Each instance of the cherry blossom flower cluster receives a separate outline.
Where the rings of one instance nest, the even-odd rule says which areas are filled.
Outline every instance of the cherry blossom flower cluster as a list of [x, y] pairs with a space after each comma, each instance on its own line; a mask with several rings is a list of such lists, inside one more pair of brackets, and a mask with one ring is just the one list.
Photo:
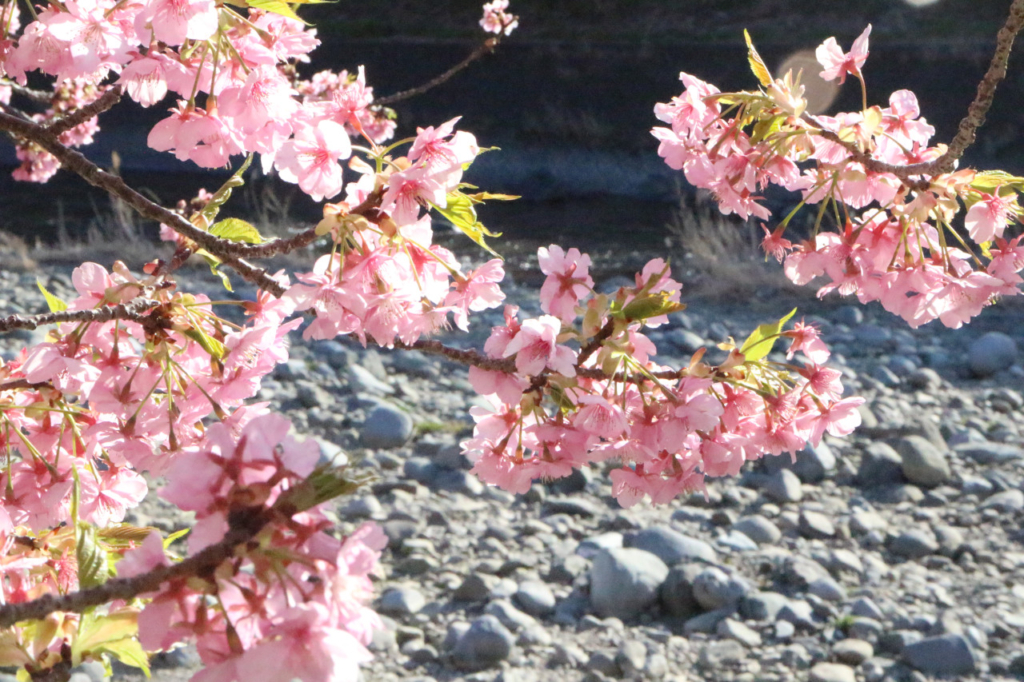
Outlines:
[[[73, 78], [56, 85], [52, 95], [50, 108], [44, 112], [32, 115], [34, 121], [46, 124], [56, 122], [66, 115], [96, 100], [106, 89], [102, 86], [98, 86], [89, 79], [81, 78]], [[16, 154], [20, 164], [13, 172], [13, 178], [20, 181], [39, 182], [47, 182], [61, 167], [55, 158], [36, 144], [28, 142], [18, 142], [16, 146]], [[94, 116], [60, 134], [59, 139], [62, 144], [71, 147], [90, 145], [99, 129], [98, 117]], [[7, 103], [10, 99], [10, 87], [5, 91], [0, 85], [0, 101]]]
[[[305, 338], [325, 339], [348, 334], [356, 335], [365, 344], [368, 339], [390, 348], [398, 341], [407, 344], [449, 325], [449, 313], [456, 326], [465, 331], [469, 312], [495, 307], [505, 299], [498, 285], [505, 275], [501, 260], [494, 259], [465, 275], [451, 251], [433, 243], [431, 216], [423, 207], [445, 209], [451, 195], [463, 201], [469, 197], [458, 193], [463, 170], [480, 152], [473, 134], [453, 131], [457, 119], [436, 128], [419, 129], [406, 157], [384, 159], [387, 168], [378, 174], [367, 168], [360, 181], [347, 185], [347, 203], [326, 206], [319, 230], [332, 235], [335, 249], [318, 259], [311, 273], [295, 275], [298, 282], [289, 289], [284, 300], [292, 302], [297, 311], [315, 310], [316, 320], [305, 329]], [[351, 214], [350, 207], [379, 201], [373, 220]]]
[[[204, 577], [186, 576], [166, 582], [139, 613], [139, 642], [146, 651], [163, 650], [191, 638], [206, 668], [194, 680], [287, 682], [296, 678], [304, 680], [356, 679], [359, 664], [372, 658], [367, 649], [373, 630], [384, 627], [376, 613], [366, 606], [373, 593], [370, 575], [387, 541], [381, 529], [368, 523], [347, 537], [336, 538], [327, 531], [333, 526], [320, 509], [304, 501], [318, 499], [314, 484], [320, 451], [314, 440], [298, 441], [289, 435], [290, 421], [278, 415], [266, 414], [252, 418], [239, 432], [225, 422], [211, 426], [203, 445], [180, 456], [167, 472], [167, 484], [159, 494], [182, 509], [195, 512], [197, 521], [187, 540], [193, 553], [216, 543], [229, 532], [263, 519], [266, 523], [251, 540]], [[158, 534], [152, 532], [138, 548], [126, 553], [117, 566], [119, 577], [132, 577], [169, 564]]]
[[[622, 465], [612, 471], [613, 493], [623, 506], [631, 506], [646, 496], [660, 504], [685, 493], [703, 489], [705, 477], [737, 475], [744, 462], [770, 454], [795, 453], [829, 433], [836, 436], [848, 435], [860, 422], [860, 398], [843, 398], [839, 372], [823, 365], [830, 355], [814, 327], [800, 323], [790, 331], [760, 329], [740, 348], [728, 343], [729, 357], [716, 367], [702, 362], [703, 352], [694, 356], [686, 369], [674, 370], [654, 362], [656, 346], [642, 331], [666, 323], [667, 314], [678, 310], [681, 285], [672, 279], [663, 259], [651, 260], [635, 278], [635, 284], [608, 295], [594, 293], [589, 256], [553, 245], [539, 250], [540, 267], [547, 276], [541, 291], [542, 317], [519, 321], [515, 307], [505, 307], [505, 324], [494, 328], [483, 349], [492, 361], [509, 360], [507, 369], [471, 368], [469, 377], [476, 391], [492, 399], [493, 408], [474, 407], [475, 436], [461, 445], [480, 479], [517, 493], [525, 492], [534, 480], [560, 478], [583, 466], [612, 460]], [[767, 361], [768, 350], [779, 336], [791, 339], [785, 362]], [[801, 367], [788, 362], [797, 351], [810, 361]]]
[[[723, 213], [765, 220], [771, 215], [761, 198], [771, 184], [802, 195], [798, 206], [772, 232], [765, 227], [764, 249], [785, 263], [785, 273], [799, 285], [823, 276], [828, 280], [818, 293], [856, 294], [861, 302], [877, 301], [915, 328], [936, 319], [956, 329], [999, 296], [1019, 295], [1024, 257], [1024, 245], [1007, 230], [1023, 213], [1016, 199], [1023, 180], [1004, 173], [967, 170], [935, 171], [926, 166], [942, 158], [947, 146], [930, 144], [935, 129], [921, 117], [916, 95], [905, 89], [892, 94], [886, 107], [866, 105], [862, 111], [825, 116], [808, 114], [799, 79], [791, 73], [774, 80], [751, 44], [750, 60], [763, 88], [755, 92], [724, 93], [688, 73], [680, 74], [686, 90], [672, 101], [655, 106], [655, 115], [670, 126], [655, 128], [652, 132], [660, 142], [659, 154], [671, 168], [683, 171], [688, 182], [713, 193]], [[825, 80], [854, 76], [864, 85], [861, 69], [868, 55], [869, 26], [846, 54], [831, 37], [816, 52]], [[813, 236], [795, 244], [783, 236], [796, 211], [807, 205], [819, 205]], [[833, 230], [825, 224], [831, 215], [837, 219]]]

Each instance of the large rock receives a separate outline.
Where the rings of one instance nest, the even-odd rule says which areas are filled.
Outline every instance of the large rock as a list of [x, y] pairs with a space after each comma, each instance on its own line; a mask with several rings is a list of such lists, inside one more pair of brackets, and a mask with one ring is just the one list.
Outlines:
[[659, 595], [664, 609], [672, 616], [678, 618], [691, 618], [702, 610], [693, 593], [693, 581], [706, 567], [701, 564], [691, 563], [673, 567], [659, 589]]
[[866, 448], [857, 473], [857, 483], [863, 487], [878, 487], [890, 485], [896, 485], [906, 482], [902, 469], [902, 458], [892, 447], [883, 442], [871, 442]]
[[594, 558], [590, 573], [591, 602], [596, 612], [603, 617], [615, 617], [625, 620], [635, 617], [650, 607], [657, 601], [659, 588], [669, 574], [669, 568], [660, 558], [649, 552], [635, 548], [601, 550]]
[[986, 377], [1006, 370], [1016, 362], [1018, 355], [1017, 345], [1012, 338], [1001, 332], [989, 332], [972, 342], [968, 348], [967, 361], [971, 371], [976, 377]]
[[718, 568], [710, 567], [703, 571], [694, 578], [693, 585], [694, 598], [706, 610], [715, 610], [736, 607], [744, 596], [751, 591], [751, 587], [746, 581], [739, 578], [729, 576]]
[[930, 488], [943, 484], [950, 480], [951, 474], [950, 466], [944, 453], [923, 437], [911, 435], [902, 439], [897, 443], [897, 451], [901, 458], [901, 464], [902, 472], [911, 483]]
[[903, 661], [912, 667], [927, 674], [952, 676], [959, 675], [968, 675], [975, 672], [976, 662], [974, 654], [965, 638], [957, 633], [929, 638], [904, 646], [901, 654]]
[[774, 473], [782, 469], [791, 469], [802, 482], [812, 484], [820, 482], [836, 470], [836, 458], [827, 443], [821, 442], [816, 446], [810, 445], [796, 454], [795, 463], [789, 454], [762, 458], [761, 465], [764, 470], [769, 473]]
[[396, 448], [405, 444], [412, 435], [414, 424], [412, 418], [405, 412], [395, 407], [381, 404], [371, 411], [362, 427], [361, 434], [362, 444], [366, 447], [376, 449], [383, 449]]
[[803, 493], [800, 479], [791, 469], [781, 469], [768, 477], [765, 481], [763, 487], [764, 494], [774, 501], [779, 503], [798, 502], [802, 499]]
[[469, 628], [457, 641], [452, 652], [452, 660], [457, 668], [470, 671], [479, 670], [493, 666], [508, 658], [515, 642], [515, 636], [493, 615], [484, 615], [474, 621]]
[[684, 535], [666, 526], [657, 526], [642, 530], [626, 538], [625, 545], [652, 553], [670, 566], [681, 562], [698, 560], [710, 563], [717, 563], [717, 553], [707, 542]]
[[1017, 489], [1010, 489], [992, 495], [985, 500], [978, 508], [982, 510], [991, 509], [1004, 513], [1010, 513], [1019, 511], [1024, 509], [1024, 491]]
[[856, 682], [856, 677], [853, 668], [847, 665], [835, 663], [819, 663], [810, 669], [808, 678], [809, 682]]
[[758, 544], [775, 544], [781, 539], [782, 533], [774, 523], [765, 517], [756, 514], [741, 518], [737, 522], [732, 525], [733, 529], [745, 535]]

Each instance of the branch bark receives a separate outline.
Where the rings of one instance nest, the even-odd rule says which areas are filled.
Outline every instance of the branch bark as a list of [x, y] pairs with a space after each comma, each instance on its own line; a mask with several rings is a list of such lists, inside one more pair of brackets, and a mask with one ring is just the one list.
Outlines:
[[117, 319], [136, 322], [144, 326], [162, 328], [166, 326], [165, 322], [142, 314], [146, 311], [162, 304], [156, 300], [140, 297], [127, 303], [86, 310], [55, 312], [32, 315], [12, 315], [0, 319], [0, 333], [18, 329], [35, 329], [39, 326], [67, 322], [106, 322]]
[[375, 98], [373, 105], [387, 106], [397, 102], [417, 96], [445, 83], [457, 74], [485, 55], [493, 53], [500, 42], [500, 37], [491, 37], [486, 40], [464, 59], [453, 67], [436, 77], [419, 86], [402, 91], [380, 98]]

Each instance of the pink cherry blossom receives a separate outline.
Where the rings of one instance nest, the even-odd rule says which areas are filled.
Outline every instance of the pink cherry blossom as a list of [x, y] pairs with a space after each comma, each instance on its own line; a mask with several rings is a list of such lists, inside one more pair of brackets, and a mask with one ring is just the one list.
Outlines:
[[556, 317], [546, 315], [539, 318], [524, 321], [520, 329], [504, 349], [503, 357], [515, 356], [517, 370], [522, 374], [537, 375], [545, 369], [549, 368], [565, 376], [575, 376], [575, 355], [572, 350], [557, 343], [557, 337], [561, 328], [561, 323]]
[[336, 196], [342, 190], [342, 172], [337, 160], [347, 158], [351, 155], [351, 143], [343, 127], [332, 121], [324, 120], [313, 126], [302, 126], [296, 132], [293, 140], [286, 143], [275, 159], [275, 164], [283, 180], [297, 184], [316, 201]]
[[872, 28], [870, 24], [855, 41], [849, 53], [843, 53], [834, 37], [830, 37], [821, 45], [817, 49], [815, 54], [818, 61], [824, 69], [820, 74], [823, 79], [829, 81], [839, 78], [840, 83], [844, 83], [847, 73], [861, 79], [861, 69], [867, 58], [869, 37]]

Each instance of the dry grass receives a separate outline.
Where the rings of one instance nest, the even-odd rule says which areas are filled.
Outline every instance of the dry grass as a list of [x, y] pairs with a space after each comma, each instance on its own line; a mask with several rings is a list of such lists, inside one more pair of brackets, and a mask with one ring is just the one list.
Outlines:
[[764, 234], [756, 223], [721, 214], [712, 196], [702, 191], [694, 195], [687, 195], [679, 188], [679, 206], [666, 228], [670, 236], [665, 240], [669, 250], [682, 253], [676, 265], [690, 290], [703, 297], [724, 300], [735, 300], [769, 296], [776, 292], [784, 291], [788, 295], [806, 293], [806, 289], [791, 284], [785, 277], [780, 266], [772, 260], [767, 261], [759, 245]]

